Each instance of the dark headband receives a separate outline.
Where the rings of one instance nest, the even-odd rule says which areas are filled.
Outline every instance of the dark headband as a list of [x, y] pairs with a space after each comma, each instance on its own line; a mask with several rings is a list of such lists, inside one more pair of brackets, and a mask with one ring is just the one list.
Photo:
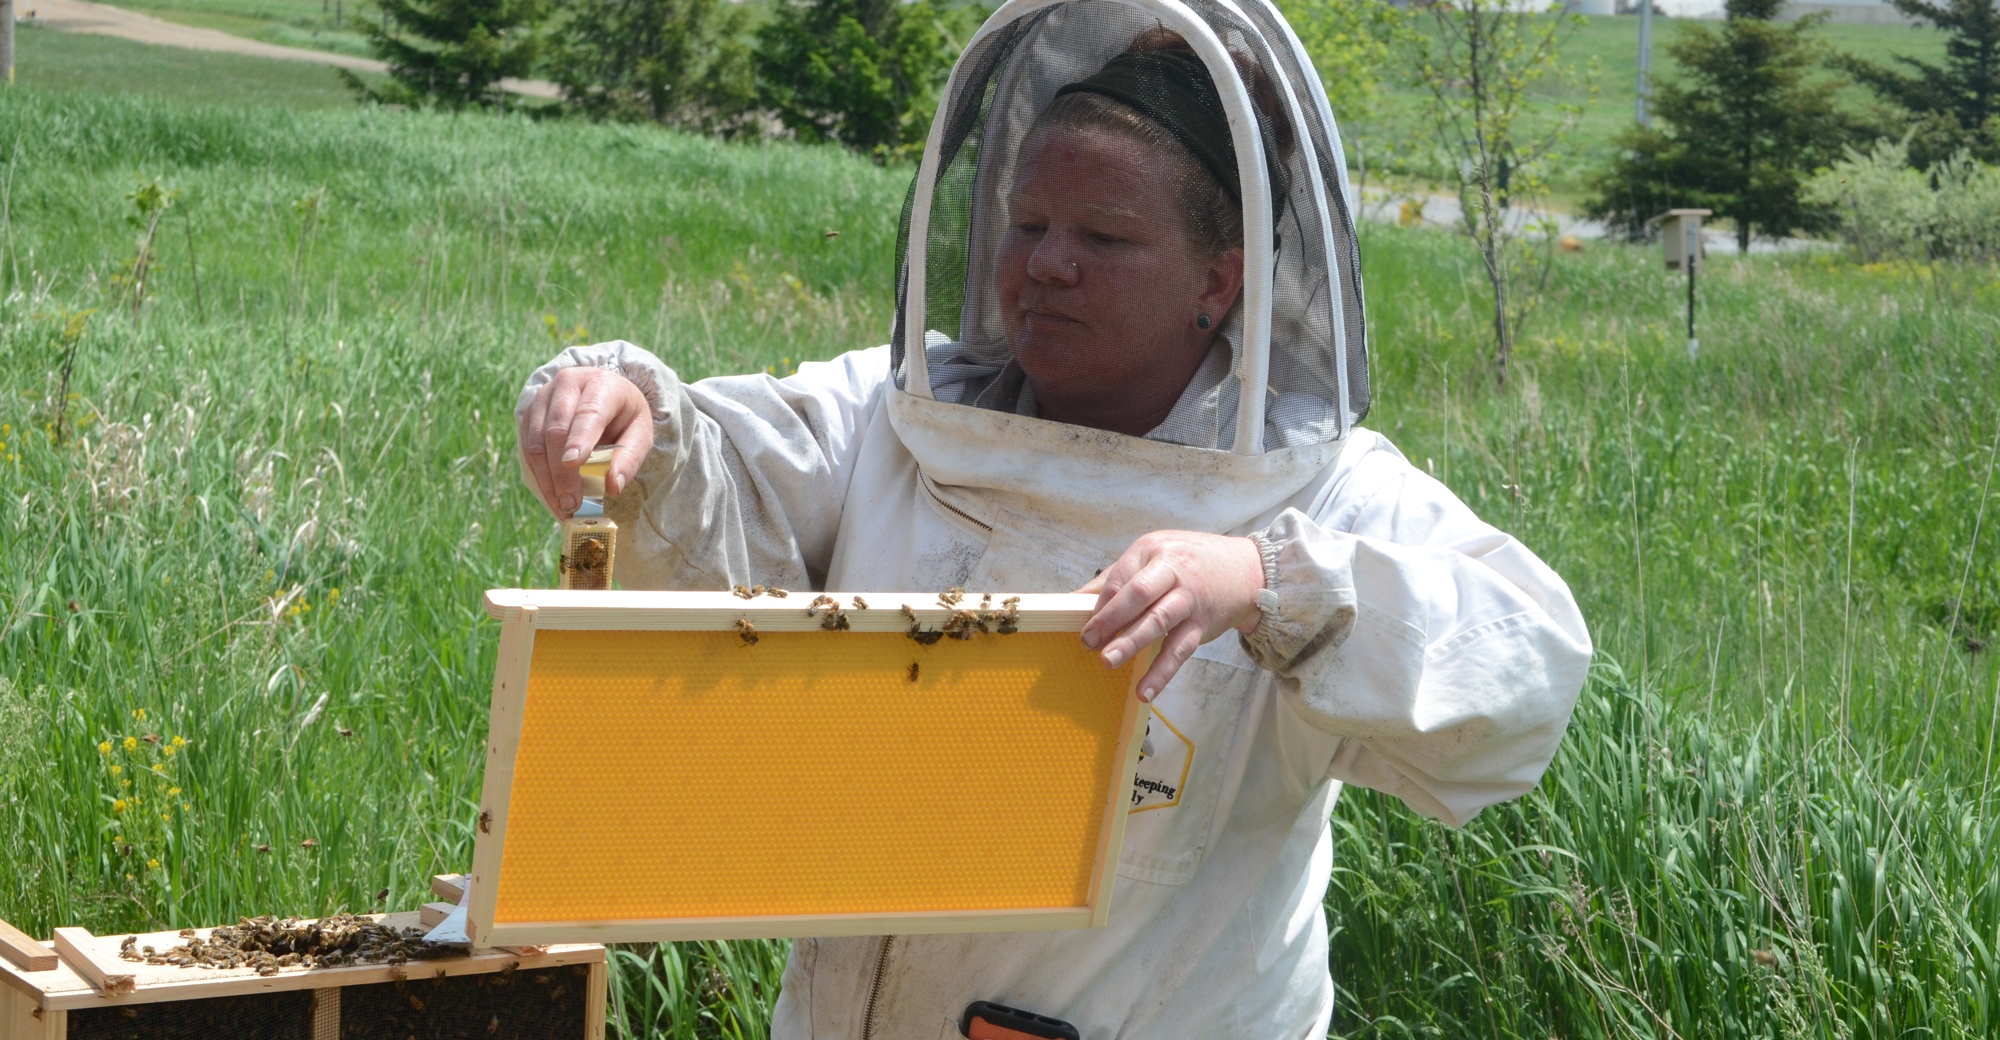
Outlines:
[[1097, 74], [1059, 88], [1056, 98], [1073, 93], [1095, 93], [1126, 105], [1171, 135], [1216, 177], [1232, 200], [1241, 205], [1240, 176], [1226, 113], [1204, 61], [1192, 51], [1175, 48], [1122, 54], [1111, 59]]

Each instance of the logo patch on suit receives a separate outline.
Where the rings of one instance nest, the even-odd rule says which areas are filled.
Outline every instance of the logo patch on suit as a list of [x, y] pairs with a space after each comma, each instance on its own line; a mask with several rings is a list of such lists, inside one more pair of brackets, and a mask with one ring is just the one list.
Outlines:
[[1155, 705], [1142, 743], [1129, 811], [1136, 812], [1173, 807], [1181, 802], [1196, 746]]

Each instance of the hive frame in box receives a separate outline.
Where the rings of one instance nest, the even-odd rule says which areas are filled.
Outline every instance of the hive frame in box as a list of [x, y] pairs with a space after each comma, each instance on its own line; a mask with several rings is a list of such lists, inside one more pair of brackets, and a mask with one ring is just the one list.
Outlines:
[[[320, 968], [287, 968], [267, 977], [247, 968], [219, 969], [145, 964], [122, 960], [117, 953], [126, 934], [95, 936], [82, 929], [59, 929], [60, 942], [32, 944], [41, 951], [61, 954], [53, 967], [32, 969], [10, 957], [0, 957], [0, 1040], [67, 1040], [72, 1011], [302, 991], [314, 992], [312, 1036], [317, 1040], [340, 1036], [340, 1000], [326, 998], [348, 988], [378, 984], [582, 965], [588, 967], [581, 1040], [604, 1040], [608, 976], [605, 949], [598, 944], [563, 944], [532, 951], [482, 950], [460, 957], [392, 964], [382, 963]], [[186, 941], [177, 930], [137, 934], [135, 945], [169, 949]], [[391, 928], [418, 928], [418, 912], [367, 916]], [[199, 929], [196, 934], [206, 937], [211, 929]]]
[[[928, 633], [944, 627], [955, 611], [935, 593], [833, 593], [843, 616], [839, 633], [823, 633], [825, 613], [809, 610], [819, 593], [803, 591], [746, 598], [732, 593], [541, 590], [491, 590], [484, 601], [488, 614], [501, 623], [481, 807], [469, 884], [467, 933], [479, 947], [587, 939], [600, 942], [1000, 931], [1101, 927], [1107, 922], [1132, 783], [1150, 710], [1136, 695], [1136, 683], [1153, 658], [1154, 646], [1109, 674], [1075, 638], [1062, 641], [1102, 677], [1085, 683], [1116, 682], [1111, 701], [1099, 701], [1103, 726], [1095, 747], [1111, 749], [1093, 760], [1106, 766], [1092, 783], [1088, 800], [1097, 821], [1088, 839], [1089, 868], [1082, 899], [1064, 905], [993, 908], [754, 913], [724, 915], [593, 917], [586, 919], [498, 920], [507, 843], [538, 632], [728, 633], [748, 644], [795, 632], [837, 639], [872, 633], [899, 653], [913, 654], [910, 616]], [[1008, 627], [1022, 633], [1078, 633], [1093, 611], [1096, 597], [1088, 595], [966, 595], [956, 609], [985, 613], [985, 629], [972, 637], [996, 648], [1029, 647], [997, 632], [1000, 612], [1012, 615]], [[942, 649], [972, 644], [949, 639], [920, 645]], [[598, 863], [576, 862], [578, 876], [601, 869]], [[746, 621], [756, 639], [743, 634]]]

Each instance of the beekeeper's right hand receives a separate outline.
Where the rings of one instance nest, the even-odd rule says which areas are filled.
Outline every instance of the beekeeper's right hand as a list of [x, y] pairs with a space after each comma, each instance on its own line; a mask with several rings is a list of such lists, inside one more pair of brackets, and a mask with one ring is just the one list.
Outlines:
[[616, 371], [590, 366], [575, 366], [562, 369], [540, 388], [518, 422], [517, 435], [525, 480], [557, 518], [569, 518], [581, 502], [580, 466], [596, 447], [613, 444], [620, 446], [606, 479], [606, 495], [617, 495], [637, 473], [653, 441], [653, 418], [649, 402], [635, 384]]

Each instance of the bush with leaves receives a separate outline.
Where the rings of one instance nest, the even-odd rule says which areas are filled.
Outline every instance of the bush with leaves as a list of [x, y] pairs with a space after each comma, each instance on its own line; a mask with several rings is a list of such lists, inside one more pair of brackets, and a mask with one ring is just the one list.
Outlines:
[[1938, 64], [1898, 55], [1894, 60], [1900, 69], [1850, 55], [1842, 55], [1836, 63], [1894, 109], [1881, 120], [1886, 136], [1908, 136], [1910, 160], [1917, 166], [1930, 166], [1963, 150], [1986, 162], [2000, 161], [2000, 9], [1995, 0], [1889, 0], [1900, 13], [1929, 24], [1946, 33], [1946, 62]]
[[1735, 224], [1739, 248], [1747, 249], [1753, 235], [1775, 236], [1825, 227], [1826, 215], [1803, 203], [1798, 190], [1811, 171], [1838, 158], [1842, 147], [1857, 136], [1859, 127], [1835, 105], [1835, 95], [1843, 83], [1820, 70], [1825, 50], [1817, 31], [1822, 18], [1811, 16], [1783, 26], [1772, 21], [1786, 0], [1728, 0], [1719, 29], [1683, 20], [1677, 38], [1665, 47], [1683, 71], [1678, 79], [1657, 85], [1653, 127], [1634, 126], [1617, 139], [1623, 154], [1592, 179], [1588, 213], [1637, 238], [1646, 233], [1651, 218], [1674, 207], [1705, 207]]
[[1921, 262], [1991, 263], [2000, 258], [2000, 167], [1982, 164], [1963, 151], [1922, 171], [1911, 168], [1907, 141], [1879, 143], [1867, 154], [1849, 148], [1846, 157], [1807, 182], [1802, 193], [1808, 202], [1829, 208], [1839, 222], [1839, 232], [1862, 259], [1872, 262], [1900, 259]]
[[506, 95], [498, 86], [504, 78], [529, 76], [541, 52], [541, 42], [535, 31], [547, 13], [543, 0], [377, 0], [382, 12], [382, 24], [367, 27], [371, 49], [389, 66], [390, 82], [372, 89], [349, 71], [337, 70], [349, 87], [364, 98], [386, 103], [429, 104], [450, 109], [489, 105], [504, 108]]
[[757, 34], [754, 57], [760, 101], [790, 130], [807, 141], [836, 141], [883, 161], [907, 159], [921, 152], [940, 88], [956, 54], [937, 10], [926, 0], [806, 0], [802, 3], [781, 3]]
[[564, 21], [551, 35], [550, 72], [571, 104], [592, 117], [650, 121], [728, 135], [743, 131], [754, 118], [756, 91], [748, 41], [748, 9], [728, 0], [559, 0]]

